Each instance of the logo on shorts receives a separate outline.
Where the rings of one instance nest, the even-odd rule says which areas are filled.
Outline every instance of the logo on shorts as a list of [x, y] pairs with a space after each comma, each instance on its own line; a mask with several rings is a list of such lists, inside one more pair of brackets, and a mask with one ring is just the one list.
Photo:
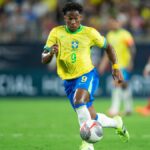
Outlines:
[[82, 76], [81, 82], [86, 82], [87, 80], [87, 76]]

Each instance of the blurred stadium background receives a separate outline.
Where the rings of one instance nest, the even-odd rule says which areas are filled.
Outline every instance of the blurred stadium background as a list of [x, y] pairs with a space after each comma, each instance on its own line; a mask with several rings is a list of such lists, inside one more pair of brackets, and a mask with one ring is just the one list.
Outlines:
[[[50, 30], [55, 26], [63, 24], [63, 17], [61, 11], [63, 4], [70, 0], [0, 0], [0, 150], [52, 150], [77, 149], [80, 141], [78, 134], [78, 126], [75, 114], [71, 109], [70, 105], [65, 96], [63, 85], [63, 81], [58, 78], [56, 74], [56, 67], [55, 60], [49, 65], [41, 65], [41, 53]], [[85, 10], [83, 24], [94, 27], [104, 35], [108, 32], [108, 25], [107, 23], [110, 15], [113, 15], [122, 21], [124, 27], [130, 31], [134, 37], [137, 51], [134, 62], [134, 67], [130, 83], [134, 97], [134, 105], [145, 105], [147, 97], [150, 96], [150, 78], [143, 77], [143, 69], [150, 55], [150, 0], [73, 0], [83, 4]], [[120, 144], [117, 138], [112, 131], [105, 131], [107, 137], [101, 143], [96, 145], [96, 148], [108, 150], [113, 149], [117, 150], [121, 149], [123, 150], [127, 149], [132, 150], [148, 149], [150, 136], [149, 131], [150, 122], [149, 118], [144, 118], [139, 116], [135, 113], [130, 117], [124, 119], [131, 133], [131, 141], [128, 145]], [[101, 84], [96, 94], [97, 98], [96, 105], [97, 110], [100, 111], [106, 112], [110, 103], [110, 95], [112, 87], [110, 71], [109, 69], [101, 78]], [[97, 64], [103, 53], [97, 47], [92, 50], [93, 63]]]

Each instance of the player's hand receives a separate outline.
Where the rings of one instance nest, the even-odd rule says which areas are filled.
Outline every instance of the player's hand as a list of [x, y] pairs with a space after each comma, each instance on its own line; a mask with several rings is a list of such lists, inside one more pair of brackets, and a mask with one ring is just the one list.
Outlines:
[[112, 72], [113, 80], [114, 78], [115, 82], [117, 82], [119, 84], [123, 83], [123, 77], [121, 71], [118, 69], [113, 69]]
[[54, 44], [51, 48], [52, 49], [51, 52], [52, 54], [56, 54], [57, 56], [58, 50], [58, 44]]

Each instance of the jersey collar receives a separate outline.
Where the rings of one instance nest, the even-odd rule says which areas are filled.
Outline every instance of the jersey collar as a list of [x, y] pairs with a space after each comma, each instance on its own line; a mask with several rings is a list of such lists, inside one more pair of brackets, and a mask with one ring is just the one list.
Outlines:
[[71, 34], [75, 34], [81, 31], [82, 31], [83, 27], [81, 24], [80, 26], [76, 31], [72, 32], [67, 26], [66, 24], [65, 28], [67, 32]]

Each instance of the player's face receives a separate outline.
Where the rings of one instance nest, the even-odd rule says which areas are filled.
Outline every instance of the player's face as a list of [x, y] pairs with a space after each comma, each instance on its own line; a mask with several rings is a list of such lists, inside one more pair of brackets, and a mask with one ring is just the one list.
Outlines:
[[68, 28], [72, 31], [75, 31], [79, 28], [81, 20], [82, 20], [82, 15], [78, 12], [80, 11], [68, 11], [64, 17], [64, 19]]
[[110, 19], [108, 23], [108, 26], [110, 30], [116, 30], [120, 28], [120, 23], [117, 21], [113, 19]]

